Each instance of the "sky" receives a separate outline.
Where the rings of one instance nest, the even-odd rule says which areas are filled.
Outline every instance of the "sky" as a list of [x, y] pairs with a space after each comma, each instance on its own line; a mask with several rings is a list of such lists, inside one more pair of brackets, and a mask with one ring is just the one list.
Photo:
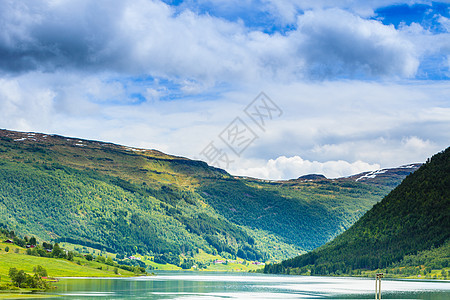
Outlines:
[[169, 154], [202, 160], [211, 165], [226, 169], [230, 174], [268, 179], [289, 179], [312, 173], [323, 174], [331, 179], [367, 171], [424, 161], [450, 145], [450, 2], [375, 0], [362, 1], [350, 0], [333, 1], [317, 0], [202, 0], [198, 1], [124, 0], [2, 0], [0, 4], [0, 129], [40, 132], [116, 143], [138, 148], [156, 149]]

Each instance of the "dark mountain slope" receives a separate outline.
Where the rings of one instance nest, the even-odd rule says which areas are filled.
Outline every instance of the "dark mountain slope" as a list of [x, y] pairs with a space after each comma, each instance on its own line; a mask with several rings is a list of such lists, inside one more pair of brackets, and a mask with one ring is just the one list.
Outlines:
[[387, 196], [370, 210], [348, 230], [327, 244], [309, 253], [284, 261], [280, 264], [266, 266], [265, 273], [286, 273], [293, 269], [310, 268], [313, 274], [327, 274], [339, 272], [349, 273], [353, 269], [372, 269], [383, 268], [400, 261], [407, 255], [412, 255], [420, 251], [442, 246], [450, 237], [450, 147], [436, 155], [414, 173], [409, 176]]

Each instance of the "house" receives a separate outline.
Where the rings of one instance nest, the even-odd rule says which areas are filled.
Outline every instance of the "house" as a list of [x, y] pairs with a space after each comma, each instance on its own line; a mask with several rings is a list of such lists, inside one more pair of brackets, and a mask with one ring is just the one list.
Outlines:
[[6, 239], [8, 240], [4, 241], [4, 243], [8, 243], [13, 244], [14, 242], [10, 239]]

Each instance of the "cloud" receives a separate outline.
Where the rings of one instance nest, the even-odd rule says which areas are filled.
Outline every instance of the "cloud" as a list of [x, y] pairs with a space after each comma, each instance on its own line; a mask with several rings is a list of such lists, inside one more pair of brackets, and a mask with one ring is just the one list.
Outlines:
[[185, 82], [196, 83], [195, 88], [188, 84], [184, 89], [197, 93], [221, 83], [236, 83], [244, 81], [271, 80], [297, 80], [308, 76], [332, 78], [336, 77], [413, 76], [418, 64], [413, 45], [393, 28], [372, 20], [367, 20], [339, 9], [309, 11], [298, 17], [298, 27], [284, 35], [279, 33], [268, 34], [261, 31], [248, 28], [242, 23], [229, 21], [204, 14], [198, 14], [187, 8], [181, 11], [160, 1], [139, 0], [133, 1], [37, 1], [11, 1], [1, 3], [1, 17], [4, 25], [0, 31], [0, 68], [4, 73], [36, 71], [53, 72], [60, 70], [83, 72], [107, 72], [135, 76], [142, 75], [169, 79], [180, 83]]
[[[378, 170], [383, 166], [378, 163], [369, 163], [362, 160], [358, 160], [351, 162], [344, 160], [325, 160], [327, 161], [306, 160], [299, 156], [285, 157], [287, 156], [281, 156], [267, 161], [259, 160], [246, 160], [237, 165], [232, 165], [231, 174], [275, 180], [292, 179], [309, 174], [320, 174], [324, 175], [328, 178], [336, 178], [349, 176], [368, 171]], [[346, 142], [338, 144], [326, 145], [313, 149], [316, 153], [323, 152], [327, 152], [329, 158], [329, 152], [334, 152], [336, 156], [344, 157], [351, 151], [356, 152], [361, 151], [359, 157], [366, 160], [373, 161], [382, 161], [385, 163], [389, 160], [395, 161], [397, 159], [397, 163], [389, 164], [384, 164], [384, 167], [395, 167], [409, 163], [424, 162], [425, 158], [428, 157], [441, 149], [428, 140], [424, 140], [415, 136], [408, 136], [399, 140], [379, 138], [371, 141], [370, 144], [362, 142]], [[398, 160], [401, 156], [402, 160]]]
[[[405, 0], [401, 1], [397, 0], [369, 0], [365, 1], [343, 0], [336, 1], [322, 0], [286, 0], [282, 1], [274, 0], [262, 0], [260, 1], [230, 1], [234, 5], [239, 7], [243, 6], [255, 10], [259, 10], [267, 13], [268, 11], [275, 22], [279, 22], [283, 24], [295, 24], [297, 15], [298, 15], [306, 11], [317, 10], [321, 10], [339, 7], [340, 8], [362, 17], [370, 17], [374, 16], [374, 12], [377, 8], [401, 4], [413, 5], [416, 4], [431, 4], [431, 1], [425, 0]], [[220, 0], [203, 0], [199, 3], [210, 3], [210, 7], [214, 7], [218, 3], [224, 2]]]
[[357, 174], [366, 171], [379, 169], [381, 165], [375, 164], [372, 165], [361, 161], [358, 161], [351, 163], [341, 160], [337, 161], [330, 161], [322, 162], [305, 160], [298, 156], [289, 157], [281, 156], [277, 158], [268, 160], [265, 165], [236, 170], [234, 174], [239, 175], [276, 180], [297, 178], [303, 175], [310, 174], [320, 174], [324, 175], [328, 178], [335, 178], [347, 176], [353, 174]]
[[36, 128], [48, 128], [49, 123], [52, 118], [55, 94], [52, 90], [47, 88], [39, 89], [23, 87], [17, 80], [0, 79], [0, 120], [2, 120], [2, 126], [6, 128], [20, 128], [23, 130], [33, 130]]
[[[265, 91], [283, 111], [282, 116], [268, 123], [265, 132], [261, 131], [242, 111], [257, 96], [254, 85], [245, 90], [235, 90], [200, 101], [195, 98], [185, 98], [174, 101], [159, 100], [159, 91], [150, 90], [147, 96], [151, 101], [136, 103], [127, 97], [110, 103], [107, 99], [121, 96], [127, 87], [114, 81], [101, 80], [97, 77], [62, 73], [29, 73], [13, 78], [0, 78], [0, 126], [7, 129], [45, 132], [113, 142], [138, 147], [153, 148], [172, 154], [195, 158], [210, 141], [220, 142], [218, 135], [238, 115], [260, 136], [240, 157], [230, 157], [235, 161], [227, 170], [233, 174], [286, 179], [302, 175], [306, 172], [323, 172], [327, 177], [343, 176], [377, 167], [393, 167], [408, 163], [425, 161], [427, 157], [448, 146], [450, 138], [450, 109], [447, 96], [450, 89], [449, 82], [423, 83], [414, 86], [410, 83], [381, 83], [358, 81], [334, 81], [309, 83], [270, 83], [265, 86]], [[302, 161], [292, 157], [301, 157]]]
[[330, 9], [322, 11], [309, 11], [298, 18], [298, 24], [300, 36], [303, 40], [299, 47], [306, 61], [308, 71], [312, 76], [325, 77], [347, 76], [354, 77], [368, 76], [369, 77], [390, 76], [411, 77], [415, 75], [419, 62], [413, 44], [399, 34], [396, 29], [391, 26], [386, 26], [377, 21], [364, 19], [339, 9]]
[[450, 54], [450, 32], [445, 32], [433, 33], [429, 30], [425, 29], [420, 25], [416, 23], [412, 23], [409, 27], [405, 25], [400, 27], [398, 31], [399, 35], [405, 40], [407, 40], [414, 45], [415, 52], [420, 62], [420, 64], [416, 74], [416, 78], [427, 79], [448, 79], [450, 72], [447, 61], [447, 58]]
[[446, 32], [450, 32], [450, 19], [442, 16], [439, 16], [438, 21], [445, 30]]
[[[176, 1], [176, 6], [180, 9], [188, 8], [199, 13], [207, 13], [217, 17], [232, 20], [242, 18], [246, 24], [251, 25], [252, 22], [261, 25], [261, 23], [279, 23], [284, 25], [289, 24], [295, 24], [297, 15], [310, 10], [317, 10], [328, 9], [338, 7], [342, 9], [347, 10], [361, 17], [371, 17], [375, 15], [375, 10], [381, 7], [403, 4], [409, 5], [420, 4], [424, 4], [431, 5], [431, 1], [425, 0], [405, 0], [401, 1], [395, 0], [369, 0], [365, 1], [343, 0], [336, 1], [322, 0], [285, 0], [283, 1], [273, 0], [200, 0], [196, 1], [190, 0]], [[164, 1], [170, 4], [175, 1]], [[255, 20], [258, 17], [263, 20]]]
[[0, 17], [4, 25], [0, 31], [0, 68], [5, 72], [49, 71], [53, 72], [59, 70], [89, 72], [112, 72], [130, 75], [148, 75], [182, 81], [186, 80], [207, 82], [227, 81], [237, 76], [241, 79], [256, 76], [259, 72], [258, 61], [249, 47], [260, 47], [266, 42], [270, 43], [270, 36], [250, 33], [241, 24], [230, 22], [205, 15], [198, 15], [187, 9], [179, 13], [173, 8], [159, 1], [147, 1], [143, 0], [131, 1], [50, 1], [38, 0], [18, 2], [1, 2]]

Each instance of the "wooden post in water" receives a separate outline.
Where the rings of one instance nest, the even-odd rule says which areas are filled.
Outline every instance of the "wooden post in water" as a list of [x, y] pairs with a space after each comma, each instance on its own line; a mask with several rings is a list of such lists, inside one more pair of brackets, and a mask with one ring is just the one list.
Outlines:
[[375, 292], [375, 300], [381, 300], [381, 278], [383, 278], [384, 274], [382, 273], [377, 273], [376, 275]]

